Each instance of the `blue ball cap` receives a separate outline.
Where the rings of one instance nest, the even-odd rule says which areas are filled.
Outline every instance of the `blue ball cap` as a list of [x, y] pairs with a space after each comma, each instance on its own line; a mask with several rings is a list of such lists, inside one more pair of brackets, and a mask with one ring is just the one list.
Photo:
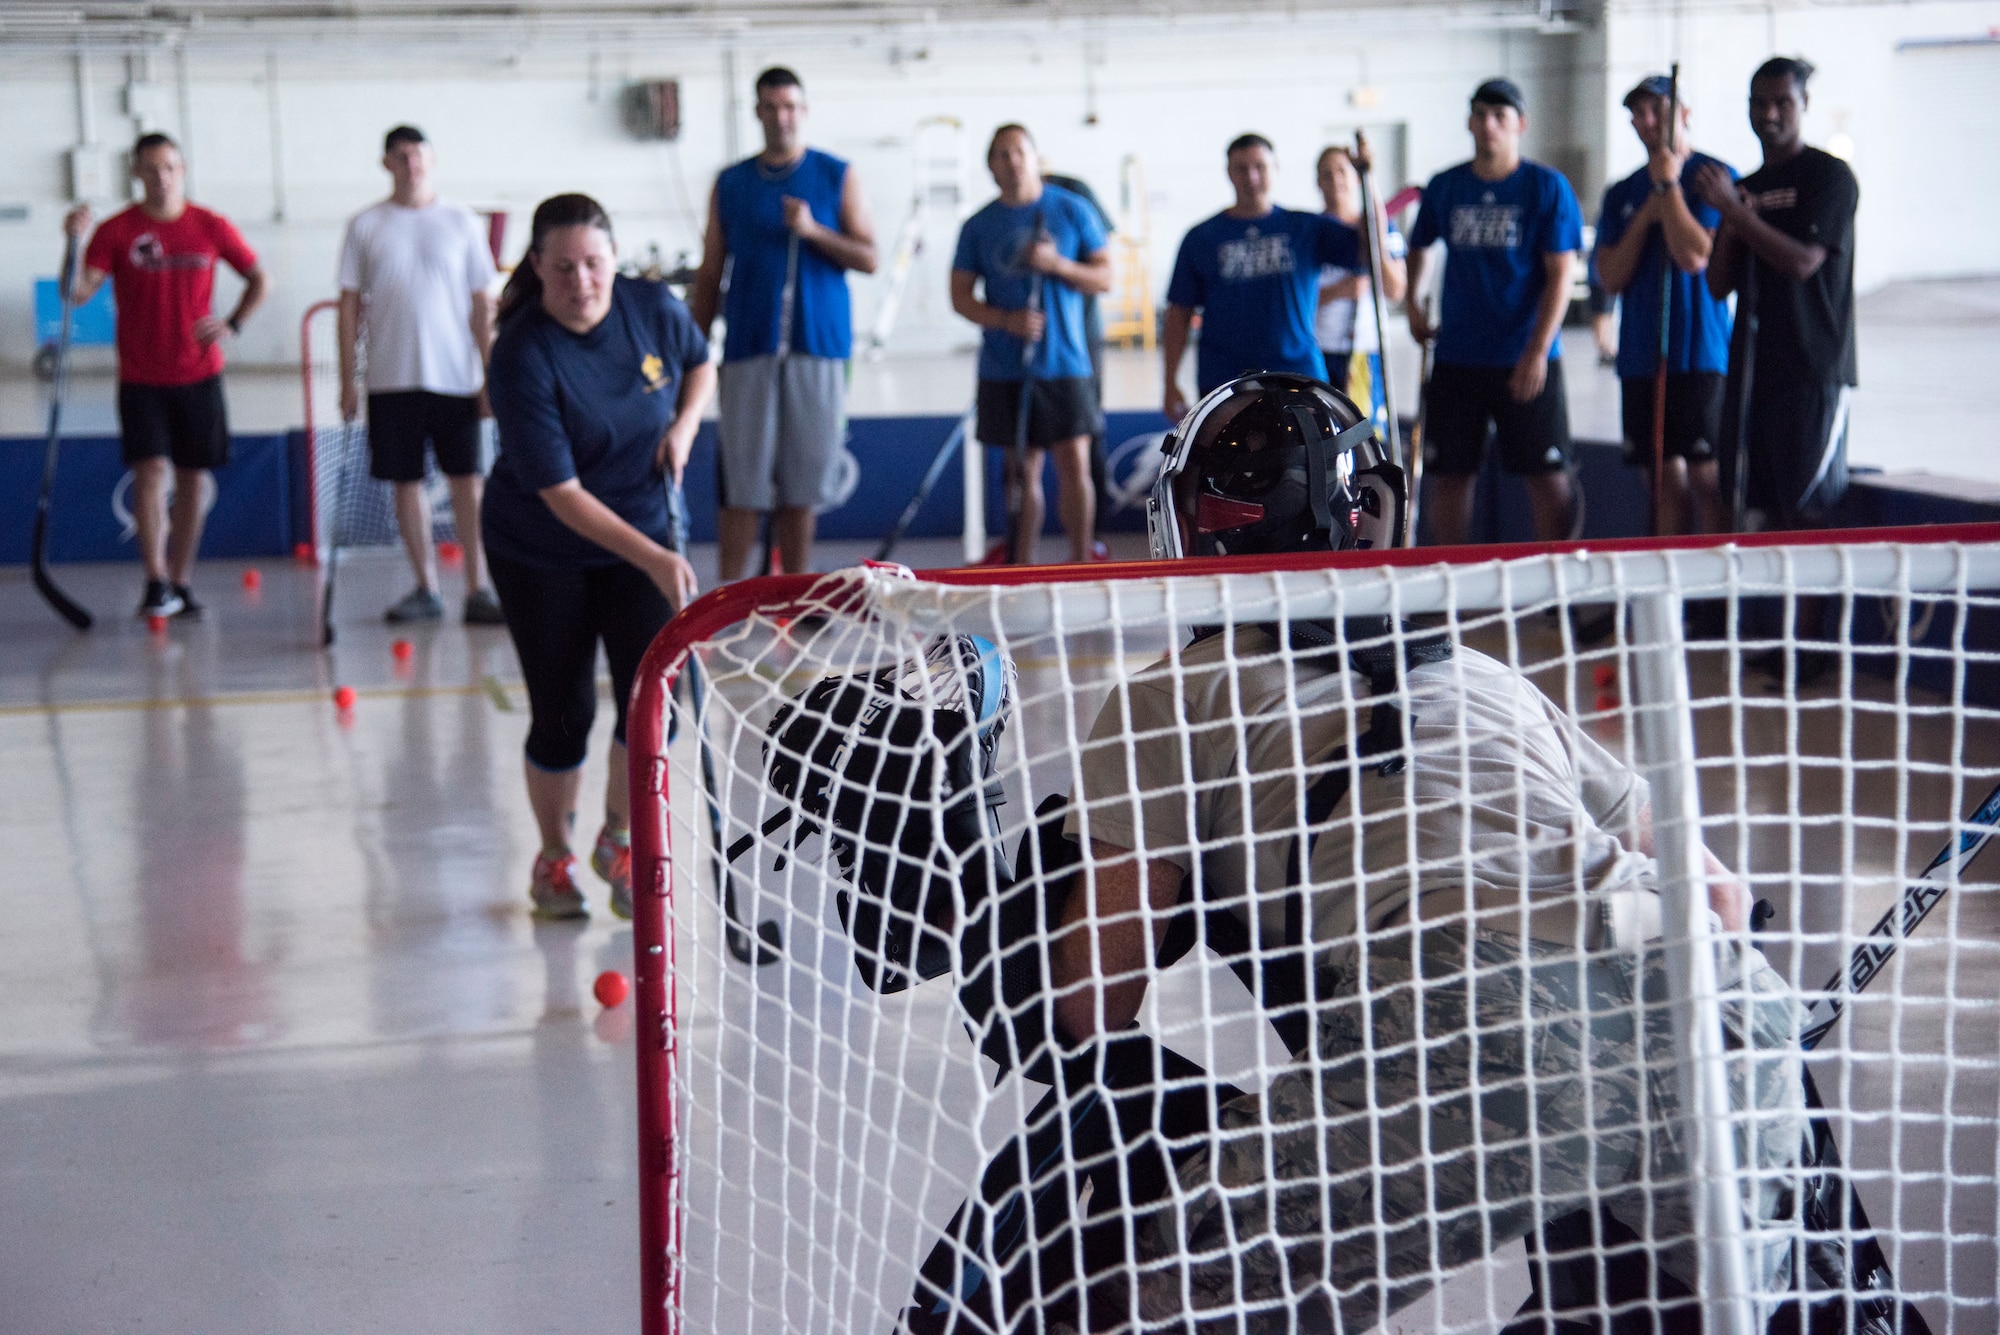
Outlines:
[[1667, 76], [1655, 74], [1645, 77], [1628, 92], [1622, 102], [1627, 109], [1631, 108], [1635, 101], [1643, 97], [1653, 97], [1665, 102], [1675, 94], [1672, 82]]

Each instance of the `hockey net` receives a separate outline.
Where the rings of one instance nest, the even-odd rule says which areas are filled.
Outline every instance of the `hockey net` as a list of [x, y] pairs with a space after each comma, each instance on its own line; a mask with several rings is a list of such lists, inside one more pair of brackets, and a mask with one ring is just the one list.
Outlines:
[[1977, 859], [2000, 802], [2000, 525], [1738, 538], [927, 574], [876, 569], [751, 581], [708, 595], [667, 626], [642, 668], [631, 719], [644, 1317], [647, 1331], [1500, 1330], [1522, 1309], [1578, 1312], [1601, 1328], [1762, 1332], [1804, 1302], [1812, 1329], [1992, 1332], [2000, 1229], [2000, 854]]
[[[341, 409], [338, 350], [338, 302], [329, 300], [310, 305], [301, 320], [301, 384], [310, 488], [307, 520], [316, 561], [324, 565], [335, 548], [394, 546], [401, 542], [392, 484], [371, 477], [365, 408], [354, 421], [345, 421]], [[439, 544], [457, 541], [448, 483], [428, 451], [423, 483], [432, 518], [433, 540]], [[356, 383], [366, 385], [366, 338], [361, 339], [356, 350]]]

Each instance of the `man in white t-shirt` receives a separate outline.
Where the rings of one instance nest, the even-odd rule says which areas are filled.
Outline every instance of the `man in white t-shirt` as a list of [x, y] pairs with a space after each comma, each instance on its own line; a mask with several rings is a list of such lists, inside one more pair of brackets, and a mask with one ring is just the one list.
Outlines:
[[470, 209], [438, 198], [432, 182], [436, 154], [419, 129], [401, 124], [385, 136], [383, 164], [395, 183], [390, 198], [359, 213], [348, 224], [338, 265], [341, 413], [348, 422], [360, 416], [355, 353], [365, 329], [367, 412], [372, 477], [395, 484], [397, 518], [418, 586], [385, 613], [390, 623], [436, 620], [443, 614], [429, 508], [422, 484], [427, 442], [449, 483], [456, 531], [464, 556], [466, 587], [464, 618], [468, 624], [502, 624], [501, 608], [484, 581], [479, 526], [481, 485], [480, 436], [486, 358], [493, 338], [494, 301], [489, 289], [497, 273], [484, 227]]
[[[1083, 749], [1067, 829], [1088, 854], [1049, 954], [1058, 1026], [1073, 1044], [1118, 1035], [1137, 1017], [1175, 910], [1197, 904], [1243, 941], [1240, 972], [1294, 1059], [1265, 1089], [1224, 1102], [1214, 1127], [1176, 1154], [1178, 1187], [1135, 1230], [1135, 1308], [1147, 1320], [1250, 1332], [1372, 1328], [1455, 1269], [1563, 1214], [1600, 1207], [1654, 1250], [1664, 1299], [1697, 1281], [1690, 1165], [1674, 1131], [1681, 1103], [1664, 1006], [1660, 927], [1647, 786], [1514, 669], [1446, 637], [1376, 618], [1218, 628], [1114, 690]], [[1170, 557], [1395, 545], [1402, 526], [1401, 470], [1374, 459], [1371, 427], [1347, 399], [1301, 377], [1262, 376], [1233, 381], [1202, 402], [1171, 436], [1152, 508], [1155, 553]], [[1746, 1196], [1746, 1275], [1774, 1303], [1790, 1285], [1790, 1236], [1780, 1225], [1803, 1128], [1797, 1004], [1744, 935], [1744, 892], [1710, 856], [1710, 901], [1725, 934], [1713, 952], [1734, 1052], [1730, 1074], [1745, 1167], [1760, 1174]]]

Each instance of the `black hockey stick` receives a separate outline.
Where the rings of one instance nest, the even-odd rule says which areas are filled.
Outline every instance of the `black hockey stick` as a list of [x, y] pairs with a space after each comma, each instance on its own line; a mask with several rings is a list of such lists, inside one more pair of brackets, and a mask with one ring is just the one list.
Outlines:
[[[1023, 339], [1022, 376], [1015, 433], [1009, 455], [1011, 478], [1007, 495], [1008, 531], [1006, 550], [1008, 564], [1019, 564], [1026, 543], [1022, 528], [1028, 482], [1026, 461], [1034, 384], [1033, 363], [1041, 339]], [[1032, 313], [1042, 310], [1042, 274], [1031, 270], [1025, 310]], [[1030, 249], [1039, 244], [1043, 233], [1043, 216], [1038, 208], [1028, 244]]]
[[[739, 962], [768, 965], [781, 959], [783, 934], [777, 921], [769, 918], [755, 927], [759, 944], [754, 946], [737, 900], [735, 880], [723, 850], [724, 832], [713, 756], [706, 729], [705, 686], [700, 661], [691, 653], [683, 669], [689, 690], [689, 704], [695, 720], [703, 798], [710, 826], [712, 871], [725, 921], [725, 938], [729, 951]], [[669, 473], [665, 479], [670, 548], [685, 558], [689, 547], [687, 509], [679, 486]]]
[[[1675, 263], [1667, 241], [1665, 224], [1659, 226], [1662, 252], [1658, 364], [1654, 375], [1653, 396], [1652, 448], [1653, 536], [1664, 536], [1669, 530], [1665, 508], [1665, 426], [1671, 346], [1671, 311]], [[1679, 115], [1678, 88], [1679, 65], [1676, 61], [1671, 68], [1665, 144], [1671, 162]]]
[[68, 358], [72, 329], [72, 296], [77, 281], [80, 256], [75, 237], [66, 240], [59, 287], [60, 321], [54, 363], [49, 421], [37, 507], [32, 532], [32, 580], [39, 593], [57, 613], [78, 630], [90, 630], [94, 616], [57, 586], [48, 568], [47, 551], [53, 489], [61, 443], [61, 417], [68, 386]]
[[967, 418], [961, 417], [935, 456], [919, 486], [890, 532], [878, 548], [872, 559], [876, 561], [887, 561], [916, 518], [943, 473], [946, 466], [964, 443], [967, 427]]
[[355, 423], [342, 421], [337, 437], [340, 454], [336, 476], [336, 487], [326, 560], [321, 585], [321, 608], [320, 643], [323, 648], [332, 646], [335, 641], [333, 610], [337, 569], [350, 492]]
[[1754, 392], [1759, 325], [1756, 256], [1746, 245], [1741, 248], [1742, 277], [1738, 287], [1736, 328], [1741, 330], [1740, 358], [1732, 354], [1732, 374], [1740, 361], [1740, 374], [1735, 374], [1737, 389], [1732, 497], [1733, 529], [1738, 533], [1745, 531], [1748, 510], [1747, 495], [1749, 468], [1751, 401]]
[[1846, 967], [1834, 973], [1821, 990], [1827, 994], [1809, 1008], [1801, 1040], [1804, 1049], [1812, 1051], [1843, 1015], [1848, 1000], [1865, 989], [1887, 964], [1903, 940], [1907, 939], [1949, 891], [1951, 877], [1962, 874], [2000, 827], [2000, 785], [1996, 787], [1964, 823], [1966, 827], [1945, 845], [1917, 878], [1906, 887], [1899, 903], [1888, 909], [1855, 950]]

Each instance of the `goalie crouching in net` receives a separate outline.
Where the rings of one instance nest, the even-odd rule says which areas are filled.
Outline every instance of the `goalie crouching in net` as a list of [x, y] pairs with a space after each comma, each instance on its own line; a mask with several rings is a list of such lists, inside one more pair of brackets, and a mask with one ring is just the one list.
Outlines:
[[[1130, 1285], [1096, 1280], [1082, 1320], [1095, 1329], [1364, 1332], [1487, 1252], [1579, 1209], [1616, 1218], [1655, 1259], [1660, 1299], [1695, 1288], [1694, 1203], [1668, 1017], [1646, 785], [1507, 664], [1382, 617], [1218, 628], [1115, 689], [1085, 746], [1065, 832], [1088, 850], [1087, 873], [1073, 878], [1048, 955], [1055, 1027], [1071, 1046], [1119, 1034], [1134, 1022], [1175, 923], [1191, 920], [1244, 980], [1292, 1053], [1265, 1089], [1223, 1101], [1212, 1127], [1172, 1145], [1173, 1177], [1155, 1204], [1132, 1203]], [[1170, 437], [1152, 511], [1156, 556], [1308, 551], [1394, 544], [1402, 525], [1403, 483], [1348, 400], [1304, 377], [1265, 375], [1238, 380], [1208, 396]], [[1766, 1316], [1790, 1287], [1791, 1230], [1784, 1225], [1803, 1131], [1797, 1008], [1784, 984], [1742, 934], [1745, 895], [1711, 855], [1709, 899], [1727, 934], [1715, 946], [1744, 1189], [1746, 1272]]]

